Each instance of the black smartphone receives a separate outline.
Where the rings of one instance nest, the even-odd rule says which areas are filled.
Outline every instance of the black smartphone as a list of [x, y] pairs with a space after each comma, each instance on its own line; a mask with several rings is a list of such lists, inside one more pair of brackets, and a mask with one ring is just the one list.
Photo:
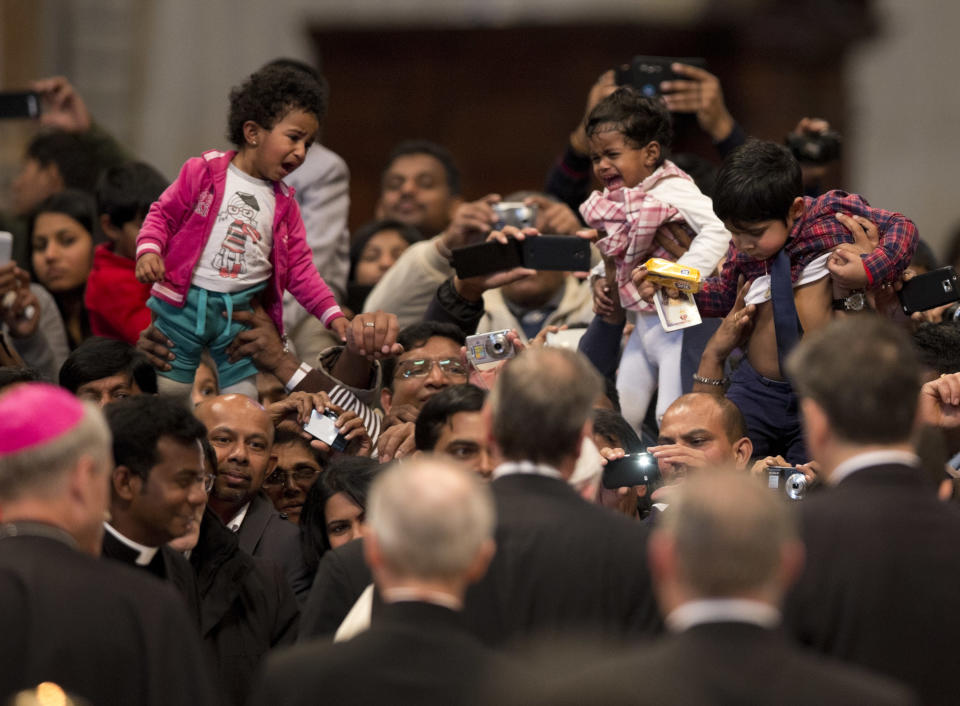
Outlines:
[[520, 241], [511, 240], [506, 244], [492, 241], [456, 249], [452, 253], [452, 263], [458, 277], [464, 279], [512, 269], [521, 265]]
[[617, 85], [629, 85], [637, 88], [640, 92], [649, 97], [662, 95], [659, 84], [664, 81], [679, 80], [689, 80], [687, 77], [677, 74], [672, 70], [671, 65], [675, 63], [680, 63], [706, 69], [706, 60], [699, 57], [678, 57], [634, 56], [630, 64], [623, 64], [615, 70]]
[[960, 300], [960, 284], [957, 273], [952, 266], [947, 266], [916, 276], [904, 283], [898, 295], [904, 312], [909, 315], [915, 312], [924, 311], [951, 303]]
[[524, 267], [539, 271], [549, 270], [558, 271], [588, 271], [590, 267], [590, 248], [589, 241], [575, 236], [551, 235], [542, 235], [526, 238], [521, 245], [521, 260]]
[[26, 91], [18, 92], [0, 92], [0, 119], [28, 119], [39, 118], [41, 111], [41, 103], [39, 93]]
[[662, 478], [657, 460], [653, 455], [647, 452], [641, 452], [634, 454], [627, 455], [619, 459], [608, 461], [603, 470], [602, 483], [605, 488], [612, 489], [623, 487], [632, 487], [641, 485], [658, 486], [662, 482]]
[[542, 235], [525, 238], [522, 242], [512, 239], [506, 244], [491, 242], [464, 247], [453, 251], [452, 263], [457, 274], [461, 279], [489, 274], [522, 266], [534, 270], [573, 271], [586, 271], [590, 269], [590, 250], [588, 241], [574, 236], [552, 235]]

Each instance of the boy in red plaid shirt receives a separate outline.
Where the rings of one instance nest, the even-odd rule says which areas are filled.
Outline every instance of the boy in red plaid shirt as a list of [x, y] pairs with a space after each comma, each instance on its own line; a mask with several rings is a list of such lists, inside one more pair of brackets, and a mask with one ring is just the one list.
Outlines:
[[[707, 279], [694, 297], [703, 316], [724, 316], [734, 307], [741, 281], [745, 287], [744, 304], [755, 308], [752, 331], [746, 345], [746, 356], [731, 378], [727, 396], [743, 411], [756, 456], [783, 455], [791, 465], [808, 461], [802, 436], [796, 397], [782, 372], [782, 362], [802, 333], [822, 327], [832, 319], [834, 310], [856, 310], [863, 307], [863, 290], [897, 281], [908, 265], [919, 241], [915, 224], [901, 214], [870, 207], [862, 197], [835, 190], [814, 199], [803, 195], [800, 167], [788, 149], [776, 143], [751, 140], [730, 155], [717, 176], [714, 208], [734, 238], [719, 276]], [[643, 296], [651, 296], [654, 288], [640, 268], [633, 277]], [[871, 249], [859, 245], [851, 229], [876, 235], [876, 246]], [[777, 286], [778, 266], [787, 292], [778, 314]], [[710, 382], [720, 386], [721, 378]]]
[[[624, 417], [639, 432], [653, 393], [658, 387], [657, 419], [681, 393], [680, 360], [683, 331], [664, 332], [654, 308], [642, 299], [631, 278], [632, 270], [653, 256], [695, 267], [705, 274], [712, 273], [729, 246], [730, 235], [714, 213], [711, 200], [700, 191], [688, 175], [664, 157], [671, 138], [670, 114], [660, 98], [649, 98], [628, 87], [622, 87], [595, 105], [587, 120], [586, 129], [595, 176], [605, 185], [603, 192], [595, 191], [579, 209], [588, 225], [603, 232], [596, 244], [603, 255], [609, 279], [616, 279], [620, 303], [626, 309], [636, 312], [635, 327], [622, 355], [616, 381]], [[689, 250], [678, 259], [660, 244], [662, 240], [677, 242], [667, 224], [678, 224], [693, 237]]]

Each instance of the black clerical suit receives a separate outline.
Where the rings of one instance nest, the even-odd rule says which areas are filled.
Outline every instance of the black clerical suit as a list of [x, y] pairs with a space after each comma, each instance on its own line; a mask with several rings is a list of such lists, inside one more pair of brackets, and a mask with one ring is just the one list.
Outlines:
[[917, 704], [914, 697], [903, 685], [838, 662], [831, 662], [795, 647], [780, 630], [764, 628], [751, 623], [728, 620], [700, 624], [584, 669], [574, 676], [555, 678], [539, 683], [534, 680], [511, 703], [563, 706], [592, 703], [614, 706], [641, 704], [682, 704], [686, 706], [740, 706], [746, 704], [776, 704], [784, 706], [848, 706], [854, 704], [885, 706]]
[[348, 641], [334, 644], [315, 641], [269, 656], [262, 682], [250, 704], [254, 706], [305, 706], [324, 702], [341, 706], [387, 703], [397, 706], [409, 706], [482, 703], [480, 692], [499, 673], [497, 658], [464, 629], [457, 613], [445, 607], [423, 602], [401, 602], [383, 605], [370, 629]]
[[198, 541], [190, 556], [190, 564], [196, 573], [201, 604], [200, 625], [205, 651], [219, 678], [218, 689], [224, 704], [240, 706], [246, 703], [254, 676], [261, 660], [271, 648], [292, 643], [295, 638], [299, 612], [296, 601], [281, 568], [273, 563], [253, 558], [239, 548], [237, 537], [223, 525], [215, 513], [207, 509], [202, 520]]
[[960, 660], [957, 655], [960, 614], [960, 508], [940, 501], [919, 469], [899, 463], [862, 468], [843, 478], [836, 487], [829, 488], [801, 503], [802, 534], [807, 548], [806, 569], [786, 602], [785, 621], [795, 638], [816, 650], [903, 681], [917, 691], [925, 704], [957, 704], [960, 692], [955, 673]]
[[483, 580], [468, 589], [464, 613], [467, 626], [487, 644], [496, 645], [514, 637], [547, 632], [575, 632], [604, 634], [612, 636], [652, 635], [663, 629], [650, 583], [646, 554], [647, 528], [641, 523], [582, 499], [564, 480], [531, 473], [517, 473], [500, 476], [499, 469], [492, 486], [497, 511], [496, 554]]
[[11, 693], [50, 680], [97, 706], [202, 706], [215, 703], [205, 668], [198, 637], [178, 594], [170, 587], [142, 571], [136, 571], [117, 562], [98, 560], [74, 550], [71, 537], [47, 525], [0, 525], [0, 702], [5, 703]]
[[102, 557], [112, 560], [119, 561], [149, 573], [172, 584], [184, 599], [188, 612], [197, 627], [200, 623], [200, 612], [199, 597], [194, 572], [184, 557], [179, 553], [165, 545], [158, 547], [157, 551], [149, 563], [145, 565], [138, 565], [136, 562], [139, 556], [139, 552], [113, 536], [109, 530], [105, 530], [102, 545]]
[[251, 500], [246, 514], [237, 533], [240, 548], [249, 555], [273, 561], [283, 567], [286, 576], [295, 595], [300, 602], [305, 601], [313, 579], [306, 567], [300, 546], [299, 530], [296, 525], [281, 517], [267, 496], [257, 493]]

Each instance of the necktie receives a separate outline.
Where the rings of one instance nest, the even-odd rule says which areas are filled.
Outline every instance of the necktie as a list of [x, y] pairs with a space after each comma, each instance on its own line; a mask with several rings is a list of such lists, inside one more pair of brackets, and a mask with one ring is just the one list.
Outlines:
[[771, 279], [771, 298], [779, 364], [782, 376], [786, 377], [785, 366], [786, 357], [801, 338], [801, 330], [794, 300], [789, 256], [785, 248], [780, 250], [773, 261], [770, 275]]

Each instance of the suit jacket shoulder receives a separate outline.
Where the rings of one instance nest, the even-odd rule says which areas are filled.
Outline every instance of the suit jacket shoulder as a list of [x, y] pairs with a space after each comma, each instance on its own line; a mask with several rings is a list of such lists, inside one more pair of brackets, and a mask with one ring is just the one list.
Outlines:
[[[899, 705], [916, 704], [915, 696], [899, 683], [805, 653], [791, 645], [781, 633], [742, 623], [716, 623], [697, 626], [680, 634], [667, 637], [585, 669], [576, 675], [532, 682], [540, 694], [532, 699], [533, 703], [560, 706], [592, 702], [615, 706], [637, 703], [641, 693], [644, 703], [681, 703], [687, 706], [709, 706], [772, 703], [801, 706], [813, 703], [829, 706], [845, 706], [849, 704]], [[633, 679], [624, 681], [624, 675], [634, 675]]]
[[514, 636], [544, 631], [586, 631], [616, 635], [657, 633], [662, 627], [652, 592], [646, 558], [646, 526], [583, 500], [563, 481], [531, 475], [512, 475], [497, 480], [492, 484], [498, 515], [497, 552], [484, 579], [468, 591], [464, 614], [468, 623], [487, 644], [496, 644]]
[[324, 702], [343, 704], [389, 703], [394, 704], [471, 704], [497, 662], [496, 658], [462, 627], [456, 614], [444, 608], [422, 603], [402, 603], [385, 606], [368, 631], [346, 642], [333, 644], [314, 641], [275, 655], [269, 660], [258, 696], [252, 702], [283, 706], [315, 704], [318, 694], [322, 694]]
[[123, 563], [98, 560], [84, 555], [56, 541], [37, 537], [19, 537], [0, 540], [0, 636], [0, 700], [5, 701], [10, 692], [50, 680], [96, 704], [139, 704], [161, 706], [165, 704], [210, 704], [215, 701], [204, 667], [198, 638], [179, 596], [169, 585]]
[[337, 629], [365, 588], [372, 583], [372, 575], [363, 558], [363, 539], [356, 539], [339, 548], [327, 552], [322, 556], [317, 573], [302, 615], [299, 633], [299, 641], [320, 637], [332, 637]]
[[950, 676], [955, 665], [955, 636], [960, 633], [960, 593], [954, 589], [960, 580], [960, 545], [944, 538], [960, 536], [960, 509], [940, 501], [917, 468], [893, 465], [862, 469], [845, 478], [840, 484], [804, 501], [801, 508], [802, 534], [808, 550], [805, 570], [787, 599], [784, 616], [789, 631], [803, 644], [821, 652], [906, 682], [919, 692], [925, 703], [951, 703], [956, 701], [956, 685]]
[[297, 526], [281, 517], [268, 498], [261, 494], [257, 494], [252, 499], [246, 515], [237, 534], [240, 548], [252, 556], [272, 561], [282, 566], [285, 574], [299, 602], [305, 600], [313, 578], [309, 573], [304, 562], [300, 544], [299, 532]]

